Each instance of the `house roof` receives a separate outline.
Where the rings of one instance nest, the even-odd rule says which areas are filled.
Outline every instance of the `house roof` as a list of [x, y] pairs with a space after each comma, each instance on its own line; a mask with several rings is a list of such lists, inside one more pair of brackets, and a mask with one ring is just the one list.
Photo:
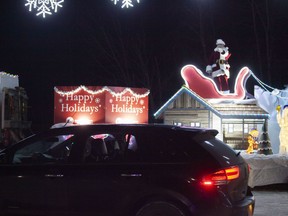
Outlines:
[[201, 104], [206, 108], [221, 118], [226, 118], [249, 119], [269, 119], [269, 114], [266, 112], [255, 103], [255, 100], [245, 100], [230, 102], [224, 101], [217, 100], [219, 101], [208, 100], [203, 98], [189, 88], [184, 85], [161, 107], [153, 114], [156, 119], [161, 117], [164, 112], [168, 109], [169, 105], [173, 103], [176, 99], [184, 93], [188, 94], [190, 96]]

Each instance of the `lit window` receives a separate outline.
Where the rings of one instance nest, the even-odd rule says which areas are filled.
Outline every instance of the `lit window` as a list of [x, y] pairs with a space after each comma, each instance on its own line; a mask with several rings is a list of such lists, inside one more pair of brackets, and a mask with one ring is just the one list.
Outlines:
[[248, 124], [244, 124], [244, 133], [248, 133], [249, 131], [249, 125]]
[[232, 124], [228, 124], [228, 131], [229, 133], [233, 133], [234, 131], [234, 125]]
[[249, 131], [256, 129], [258, 127], [254, 124], [249, 124]]
[[201, 125], [201, 123], [199, 122], [192, 122], [190, 123], [191, 127], [200, 127]]

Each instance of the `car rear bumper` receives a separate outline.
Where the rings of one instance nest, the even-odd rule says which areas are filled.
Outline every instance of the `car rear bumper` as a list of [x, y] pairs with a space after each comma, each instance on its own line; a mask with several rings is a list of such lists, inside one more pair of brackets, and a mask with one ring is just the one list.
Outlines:
[[253, 195], [251, 196], [247, 196], [243, 201], [236, 203], [232, 206], [232, 213], [227, 215], [240, 216], [246, 215], [249, 216], [253, 216], [254, 212], [255, 203], [255, 199]]
[[218, 215], [225, 216], [253, 216], [254, 212], [255, 203], [255, 199], [253, 195], [251, 194], [252, 195], [247, 195], [243, 200], [236, 202], [233, 203], [229, 202], [230, 203], [225, 202], [221, 202], [215, 205], [215, 203], [212, 205], [201, 206], [201, 208], [195, 209], [192, 210], [192, 215], [207, 216], [220, 216]]

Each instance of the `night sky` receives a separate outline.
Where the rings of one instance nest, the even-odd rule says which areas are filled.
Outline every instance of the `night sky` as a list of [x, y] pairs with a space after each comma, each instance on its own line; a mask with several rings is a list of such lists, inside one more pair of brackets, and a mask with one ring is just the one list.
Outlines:
[[[84, 85], [89, 86], [122, 86], [144, 88], [150, 88], [150, 116], [179, 89], [184, 83], [180, 75], [181, 68], [187, 64], [194, 64], [204, 72], [209, 57], [215, 46], [216, 39], [220, 38], [224, 40], [232, 55], [229, 61], [231, 68], [230, 86], [232, 86], [238, 71], [244, 66], [248, 66], [258, 78], [272, 87], [283, 89], [288, 82], [287, 74], [288, 60], [288, 2], [281, 0], [149, 0], [142, 0], [132, 8], [122, 10], [120, 5], [114, 6], [112, 0], [65, 0], [57, 14], [47, 15], [45, 19], [36, 16], [34, 12], [29, 12], [24, 0], [0, 0], [0, 70], [12, 74], [19, 75], [20, 86], [26, 89], [29, 99], [29, 118], [32, 122], [32, 127], [47, 128], [53, 124], [53, 106], [54, 86]], [[248, 91], [253, 94], [253, 86], [257, 84], [253, 78], [249, 78], [247, 84]]]

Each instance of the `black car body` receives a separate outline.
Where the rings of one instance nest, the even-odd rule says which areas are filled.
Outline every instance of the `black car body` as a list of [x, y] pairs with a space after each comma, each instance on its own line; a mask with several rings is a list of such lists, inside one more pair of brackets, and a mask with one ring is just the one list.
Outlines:
[[208, 129], [191, 128], [163, 125], [116, 125], [105, 124], [99, 125], [74, 126], [52, 129], [32, 136], [20, 142], [1, 152], [0, 177], [0, 215], [6, 215], [93, 215], [133, 215], [142, 216], [153, 215], [178, 216], [199, 215], [244, 216], [253, 215], [254, 205], [254, 198], [247, 186], [249, 172], [248, 167], [241, 156], [222, 142], [215, 138], [217, 131]]

